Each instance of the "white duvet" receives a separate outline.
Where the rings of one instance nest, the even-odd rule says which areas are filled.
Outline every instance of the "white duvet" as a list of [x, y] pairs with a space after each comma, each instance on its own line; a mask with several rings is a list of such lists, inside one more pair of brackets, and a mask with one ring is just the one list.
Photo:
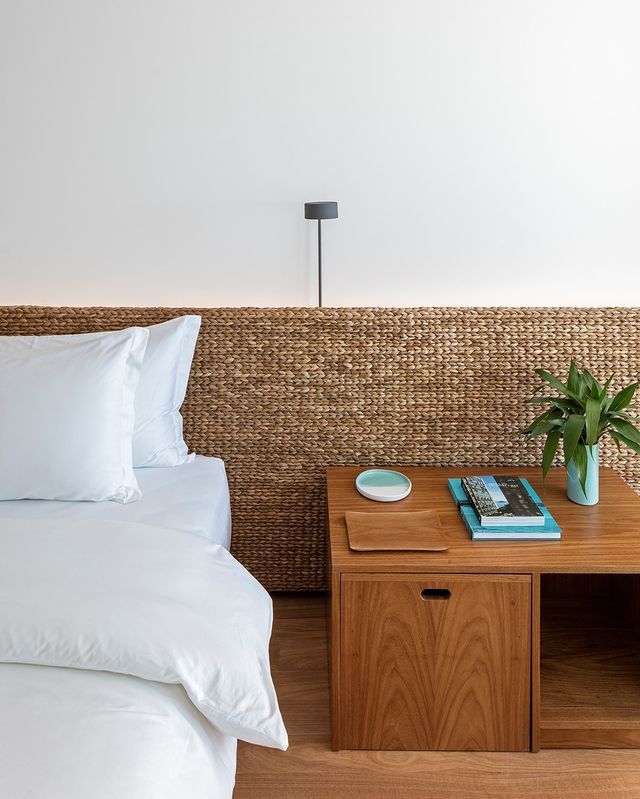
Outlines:
[[236, 739], [218, 732], [195, 708], [179, 686], [160, 684], [122, 675], [61, 668], [8, 664], [0, 664], [0, 798], [5, 799], [230, 799], [234, 787]]
[[264, 590], [226, 550], [195, 535], [146, 524], [24, 522], [0, 520], [0, 797], [39, 799], [110, 797], [121, 799], [228, 799], [232, 790], [236, 739], [286, 749], [287, 739], [269, 672], [268, 643], [271, 627], [271, 600]]

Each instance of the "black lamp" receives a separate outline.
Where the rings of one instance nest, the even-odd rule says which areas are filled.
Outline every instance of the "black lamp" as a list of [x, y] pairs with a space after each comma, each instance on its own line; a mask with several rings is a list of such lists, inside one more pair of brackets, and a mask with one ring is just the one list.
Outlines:
[[318, 301], [319, 307], [322, 307], [322, 256], [321, 233], [321, 221], [324, 219], [333, 219], [338, 218], [338, 209], [337, 202], [331, 201], [316, 201], [304, 203], [305, 219], [318, 220]]

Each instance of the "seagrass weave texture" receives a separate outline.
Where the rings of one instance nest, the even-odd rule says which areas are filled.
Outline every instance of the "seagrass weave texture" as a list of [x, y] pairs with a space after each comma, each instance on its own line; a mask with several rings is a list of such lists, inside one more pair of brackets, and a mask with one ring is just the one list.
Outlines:
[[[534, 414], [521, 404], [535, 385], [534, 366], [565, 372], [571, 356], [601, 377], [613, 371], [622, 384], [640, 376], [640, 308], [524, 308], [286, 308], [280, 309], [66, 308], [0, 307], [0, 334], [52, 334], [84, 332], [160, 322], [184, 313], [199, 313], [203, 320], [184, 410], [186, 440], [197, 452], [225, 459], [233, 504], [233, 553], [271, 590], [321, 589], [325, 583], [324, 470], [327, 465], [353, 464], [424, 465], [537, 465], [540, 455], [539, 447], [511, 434]], [[601, 457], [640, 490], [640, 458], [606, 444]]]

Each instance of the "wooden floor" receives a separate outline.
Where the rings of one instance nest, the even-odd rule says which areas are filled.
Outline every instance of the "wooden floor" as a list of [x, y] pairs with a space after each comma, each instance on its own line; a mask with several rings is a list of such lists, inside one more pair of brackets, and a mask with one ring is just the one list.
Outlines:
[[290, 735], [290, 749], [284, 752], [243, 744], [239, 745], [237, 779], [234, 799], [511, 799], [640, 799], [640, 750], [556, 750], [530, 754], [470, 753], [332, 752], [329, 745], [328, 683], [324, 609], [324, 597], [317, 595], [281, 595], [275, 597], [275, 620], [272, 644], [272, 668], [283, 714]]

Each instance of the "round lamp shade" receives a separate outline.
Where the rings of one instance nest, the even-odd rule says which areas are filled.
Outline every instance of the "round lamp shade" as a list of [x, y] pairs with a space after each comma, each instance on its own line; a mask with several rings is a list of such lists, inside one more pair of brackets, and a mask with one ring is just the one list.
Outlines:
[[313, 219], [317, 220], [332, 219], [338, 218], [338, 207], [337, 202], [331, 201], [317, 201], [313, 202], [307, 202], [304, 204], [305, 216], [306, 219]]

